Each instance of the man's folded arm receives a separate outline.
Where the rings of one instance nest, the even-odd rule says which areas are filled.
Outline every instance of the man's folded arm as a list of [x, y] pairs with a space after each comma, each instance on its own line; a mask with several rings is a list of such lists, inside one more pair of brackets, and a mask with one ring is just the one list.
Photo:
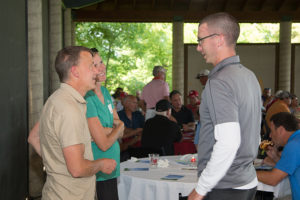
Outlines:
[[112, 159], [106, 159], [88, 160], [84, 158], [84, 144], [75, 144], [77, 145], [73, 145], [63, 148], [63, 152], [67, 167], [67, 168], [70, 173], [74, 178], [91, 176], [95, 174], [100, 171], [104, 173], [109, 174], [115, 169], [116, 165], [116, 161]]

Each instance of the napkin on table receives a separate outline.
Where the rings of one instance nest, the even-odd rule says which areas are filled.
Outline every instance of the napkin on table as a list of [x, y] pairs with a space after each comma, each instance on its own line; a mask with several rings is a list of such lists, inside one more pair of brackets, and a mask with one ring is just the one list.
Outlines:
[[159, 159], [157, 165], [158, 168], [167, 168], [169, 165], [169, 161], [166, 159]]

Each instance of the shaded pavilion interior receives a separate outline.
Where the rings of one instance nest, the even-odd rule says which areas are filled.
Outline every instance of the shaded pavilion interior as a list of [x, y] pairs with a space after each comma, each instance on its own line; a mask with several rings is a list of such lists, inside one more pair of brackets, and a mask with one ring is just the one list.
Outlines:
[[[177, 40], [173, 44], [173, 49], [180, 49], [173, 52], [174, 78], [183, 90], [183, 82], [177, 81], [183, 79], [177, 74], [182, 74], [184, 61], [183, 50], [183, 23], [190, 22], [197, 22], [206, 15], [217, 12], [228, 12], [237, 18], [239, 22], [300, 22], [300, 0], [294, 0], [97, 0], [76, 1], [72, 0], [28, 0], [24, 1], [12, 0], [1, 2], [0, 10], [0, 24], [2, 28], [0, 41], [2, 45], [0, 49], [0, 56], [2, 63], [0, 70], [1, 82], [0, 86], [2, 95], [0, 102], [2, 112], [0, 116], [1, 124], [0, 146], [1, 150], [1, 160], [6, 161], [0, 165], [1, 178], [0, 189], [3, 199], [23, 199], [37, 196], [44, 180], [40, 172], [34, 171], [41, 171], [39, 157], [30, 149], [26, 139], [35, 121], [37, 121], [44, 102], [50, 94], [54, 91], [58, 84], [58, 79], [53, 77], [53, 55], [64, 46], [74, 44], [74, 37], [70, 36], [71, 40], [67, 40], [65, 34], [74, 35], [74, 22], [173, 22], [173, 35]], [[63, 27], [63, 31], [57, 33], [53, 26], [59, 18], [64, 19], [57, 26]], [[39, 22], [31, 24], [31, 14], [39, 10], [40, 14], [34, 19]], [[38, 73], [39, 69], [31, 69], [34, 64], [44, 69]], [[35, 172], [34, 179], [41, 179], [33, 182], [30, 170]], [[34, 99], [35, 93], [39, 93], [38, 101]], [[36, 49], [31, 46], [41, 45], [40, 49]], [[37, 35], [32, 36], [32, 31], [38, 31]], [[42, 52], [40, 56], [33, 53]], [[40, 58], [36, 64], [35, 58]], [[38, 82], [42, 76], [42, 82]], [[68, 26], [72, 27], [67, 31]], [[38, 188], [37, 191], [31, 188]], [[55, 46], [56, 42], [60, 45]], [[53, 20], [55, 16], [59, 17]]]
[[97, 21], [101, 22], [105, 21], [110, 22], [171, 22], [175, 21], [194, 22], [199, 22], [200, 19], [209, 14], [217, 12], [227, 12], [237, 18], [239, 22], [279, 22], [286, 18], [295, 21], [300, 21], [300, 2], [297, 0], [106, 0], [87, 6], [74, 5], [71, 1], [65, 1], [67, 7], [73, 7], [72, 10], [74, 21]]

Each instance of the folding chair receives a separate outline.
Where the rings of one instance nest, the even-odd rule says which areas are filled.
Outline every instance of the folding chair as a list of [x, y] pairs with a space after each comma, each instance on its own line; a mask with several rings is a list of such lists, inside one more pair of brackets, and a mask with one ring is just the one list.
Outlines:
[[179, 192], [179, 200], [187, 200], [188, 198], [188, 196], [182, 196], [181, 192], [180, 194]]

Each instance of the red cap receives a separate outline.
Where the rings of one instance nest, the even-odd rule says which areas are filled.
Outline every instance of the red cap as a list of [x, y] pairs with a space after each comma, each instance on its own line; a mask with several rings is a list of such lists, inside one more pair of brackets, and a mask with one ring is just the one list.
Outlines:
[[190, 91], [188, 96], [191, 97], [193, 96], [198, 97], [199, 95], [197, 91], [193, 90]]
[[120, 94], [120, 98], [123, 98], [127, 96], [129, 94], [125, 92], [121, 92]]

